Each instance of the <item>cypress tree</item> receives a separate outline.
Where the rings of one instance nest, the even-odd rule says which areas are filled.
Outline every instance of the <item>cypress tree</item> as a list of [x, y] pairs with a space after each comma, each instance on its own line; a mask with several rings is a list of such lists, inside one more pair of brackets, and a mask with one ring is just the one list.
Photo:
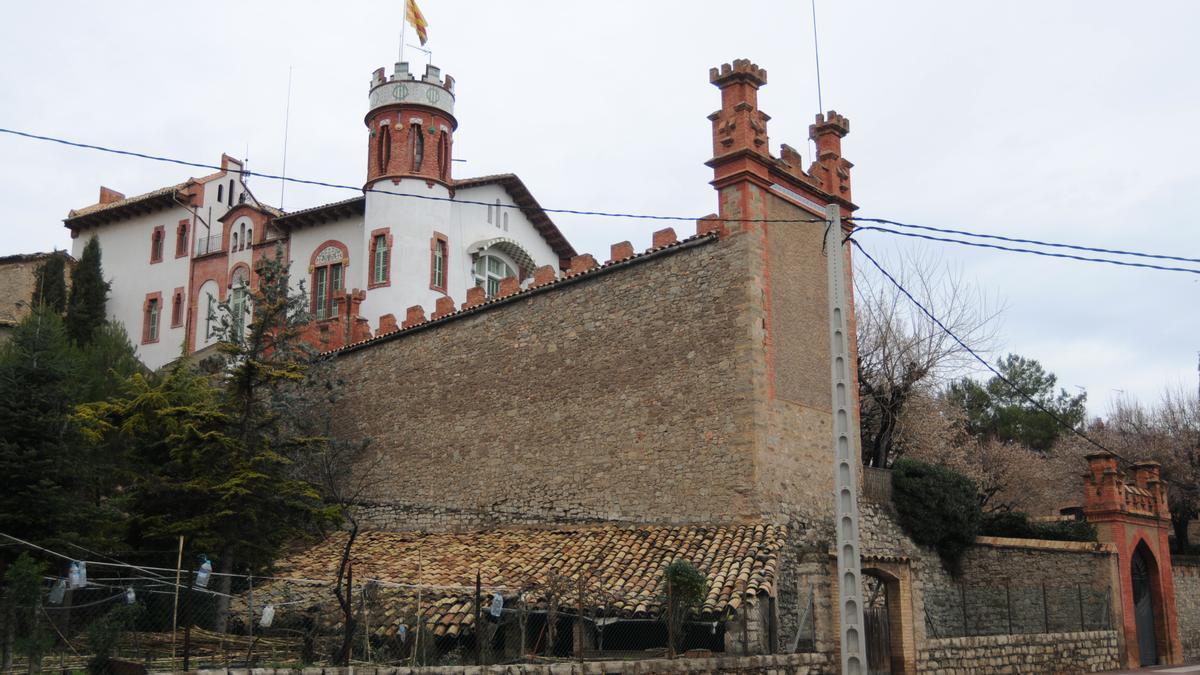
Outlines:
[[105, 321], [106, 315], [105, 305], [110, 284], [104, 280], [101, 265], [101, 253], [98, 240], [93, 236], [86, 246], [72, 274], [72, 284], [66, 313], [66, 327], [68, 335], [75, 344], [82, 346], [89, 344], [97, 328]]
[[54, 313], [61, 315], [65, 310], [67, 296], [65, 282], [65, 270], [63, 256], [56, 251], [49, 256], [38, 268], [35, 273], [34, 288], [31, 300], [34, 307], [44, 306]]

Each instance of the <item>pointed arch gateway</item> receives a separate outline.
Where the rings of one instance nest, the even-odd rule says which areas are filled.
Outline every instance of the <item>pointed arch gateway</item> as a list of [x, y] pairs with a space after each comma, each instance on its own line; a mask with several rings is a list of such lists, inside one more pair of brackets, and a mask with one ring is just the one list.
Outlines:
[[1158, 626], [1161, 606], [1161, 598], [1155, 598], [1159, 594], [1155, 591], [1159, 584], [1158, 569], [1153, 553], [1142, 539], [1138, 544], [1130, 557], [1130, 576], [1134, 613], [1134, 620], [1140, 665], [1145, 666], [1158, 664], [1158, 644], [1162, 632]]

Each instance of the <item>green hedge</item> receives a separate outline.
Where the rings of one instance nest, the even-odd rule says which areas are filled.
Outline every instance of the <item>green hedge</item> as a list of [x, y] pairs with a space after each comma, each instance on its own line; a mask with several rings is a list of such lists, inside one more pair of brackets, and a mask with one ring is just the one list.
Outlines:
[[997, 512], [984, 515], [981, 523], [980, 534], [990, 536], [1034, 539], [1091, 542], [1097, 541], [1097, 534], [1094, 525], [1082, 520], [1059, 521], [1046, 523], [1030, 521], [1027, 514], [1020, 512]]
[[950, 572], [957, 575], [962, 556], [978, 534], [982, 515], [977, 488], [970, 479], [946, 468], [914, 460], [901, 458], [893, 465], [893, 500], [898, 512], [900, 525], [915, 542], [935, 549]]

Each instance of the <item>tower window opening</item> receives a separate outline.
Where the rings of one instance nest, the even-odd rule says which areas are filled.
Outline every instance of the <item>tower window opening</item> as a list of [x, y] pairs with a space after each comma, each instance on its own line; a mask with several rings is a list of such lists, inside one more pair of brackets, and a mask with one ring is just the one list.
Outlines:
[[380, 128], [377, 152], [377, 158], [378, 170], [381, 172], [386, 172], [390, 160], [391, 148], [391, 134], [389, 125], [385, 125]]
[[421, 125], [417, 124], [411, 124], [410, 129], [412, 140], [413, 172], [420, 172], [423, 160], [424, 142]]
[[224, 186], [219, 184], [218, 183], [218, 188], [217, 199], [219, 203], [224, 203]]
[[450, 156], [449, 155], [449, 145], [446, 131], [442, 131], [439, 135], [438, 143], [439, 171], [440, 178], [447, 180], [449, 173]]
[[228, 187], [228, 203], [231, 208], [234, 204], [234, 185], [235, 181], [232, 179], [230, 179]]
[[389, 277], [389, 252], [386, 234], [379, 234], [374, 237], [373, 248], [373, 283], [378, 284], [382, 284], [387, 282]]

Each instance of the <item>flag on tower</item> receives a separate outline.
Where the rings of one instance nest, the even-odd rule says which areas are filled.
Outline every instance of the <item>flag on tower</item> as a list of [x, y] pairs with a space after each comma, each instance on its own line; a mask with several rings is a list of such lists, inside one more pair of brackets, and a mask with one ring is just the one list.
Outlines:
[[427, 30], [428, 24], [426, 20], [414, 0], [406, 0], [406, 20], [416, 29], [419, 39], [421, 45], [424, 46], [427, 41]]

